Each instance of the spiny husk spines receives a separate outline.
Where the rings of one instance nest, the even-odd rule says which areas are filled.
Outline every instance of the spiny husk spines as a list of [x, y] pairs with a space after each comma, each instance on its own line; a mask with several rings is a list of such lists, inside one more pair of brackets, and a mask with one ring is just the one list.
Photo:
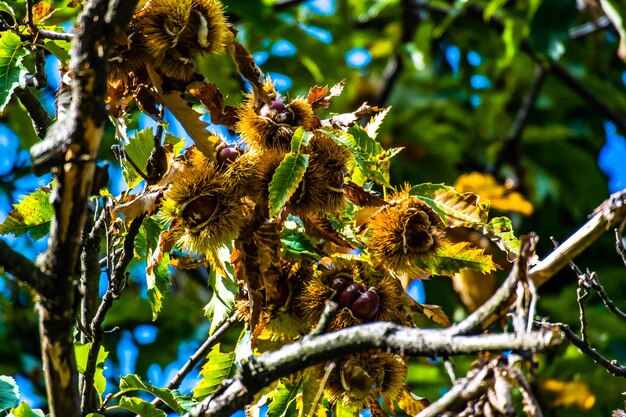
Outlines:
[[[336, 365], [330, 374], [325, 388], [327, 393], [332, 401], [341, 401], [349, 405], [358, 406], [364, 406], [370, 403], [378, 403], [378, 395], [390, 404], [399, 398], [407, 374], [408, 364], [401, 356], [385, 352], [367, 352], [350, 355], [336, 361]], [[315, 372], [319, 379], [324, 377], [326, 364], [316, 365]]]
[[117, 81], [127, 82], [129, 78], [145, 71], [144, 66], [149, 60], [149, 55], [147, 51], [139, 28], [135, 19], [132, 19], [126, 31], [118, 31], [108, 59], [109, 69], [109, 82], [114, 83]]
[[251, 148], [265, 151], [280, 150], [285, 152], [289, 150], [292, 137], [296, 128], [301, 126], [306, 130], [311, 130], [313, 123], [313, 110], [310, 104], [304, 99], [299, 97], [292, 100], [288, 103], [283, 102], [279, 97], [270, 104], [266, 104], [257, 110], [254, 98], [250, 96], [237, 110], [238, 122], [236, 126], [236, 130]]
[[137, 17], [147, 50], [154, 59], [153, 66], [165, 76], [178, 80], [188, 81], [192, 78], [195, 71], [193, 59], [203, 54], [223, 52], [232, 37], [227, 21], [224, 15], [223, 5], [218, 0], [151, 0], [145, 8], [141, 10]]
[[182, 249], [197, 254], [204, 254], [209, 250], [215, 250], [228, 241], [235, 238], [244, 222], [247, 207], [241, 203], [239, 195], [227, 186], [228, 182], [227, 176], [219, 171], [215, 163], [210, 161], [197, 149], [191, 148], [187, 153], [185, 161], [181, 163], [179, 171], [173, 176], [170, 188], [166, 191], [162, 205], [161, 217], [174, 225], [171, 230], [175, 239]]
[[415, 273], [435, 255], [445, 237], [444, 226], [439, 216], [425, 202], [413, 197], [403, 197], [390, 203], [374, 215], [368, 224], [367, 243], [373, 263], [382, 268], [402, 273]]

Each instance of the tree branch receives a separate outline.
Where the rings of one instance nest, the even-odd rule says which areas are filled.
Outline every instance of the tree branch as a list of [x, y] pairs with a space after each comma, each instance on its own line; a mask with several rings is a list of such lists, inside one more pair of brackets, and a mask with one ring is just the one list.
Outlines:
[[626, 218], [626, 188], [614, 194], [593, 212], [593, 217], [564, 242], [529, 271], [529, 278], [532, 279], [537, 287], [541, 286], [565, 266], [574, 258], [588, 247], [600, 236], [616, 224], [618, 224]]
[[495, 334], [476, 336], [461, 336], [453, 335], [441, 330], [429, 330], [409, 328], [390, 323], [378, 322], [343, 329], [339, 331], [311, 337], [306, 336], [301, 340], [260, 356], [250, 358], [250, 362], [244, 364], [240, 373], [215, 393], [185, 415], [187, 417], [212, 416], [227, 416], [241, 408], [249, 402], [254, 394], [271, 382], [312, 365], [351, 353], [380, 349], [409, 356], [424, 356], [469, 354], [487, 351], [516, 349], [542, 351], [558, 345], [562, 339], [558, 333], [542, 331], [518, 335], [508, 334]]
[[615, 360], [609, 360], [600, 354], [586, 342], [575, 334], [567, 324], [561, 323], [542, 323], [546, 326], [559, 329], [570, 342], [581, 350], [585, 354], [593, 359], [597, 363], [606, 369], [615, 376], [626, 378], [626, 368]]
[[123, 250], [118, 259], [114, 269], [106, 292], [90, 325], [92, 339], [88, 354], [87, 362], [84, 374], [84, 382], [82, 386], [81, 401], [81, 408], [84, 413], [92, 412], [96, 410], [96, 404], [92, 402], [94, 389], [93, 385], [98, 355], [102, 342], [103, 334], [102, 325], [107, 313], [112, 306], [114, 301], [118, 299], [123, 289], [123, 285], [126, 274], [126, 268], [134, 256], [135, 240], [139, 232], [144, 219], [145, 215], [141, 215], [132, 221], [124, 238]]
[[[614, 122], [620, 129], [621, 131], [626, 133], [626, 117], [620, 116], [606, 104], [585, 85], [575, 77], [564, 67], [556, 61], [546, 63], [544, 59], [537, 54], [534, 50], [528, 39], [521, 40], [521, 49], [526, 53], [538, 64], [543, 66], [581, 97], [585, 102], [594, 106], [607, 118]], [[485, 23], [501, 34], [504, 30], [504, 24], [499, 20], [493, 16], [486, 20], [484, 16], [484, 9], [475, 3], [471, 3], [464, 7], [460, 13], [477, 21]], [[433, 6], [426, 0], [412, 0], [415, 8], [427, 10], [431, 12], [445, 15], [449, 14], [449, 9]]]
[[448, 411], [459, 411], [470, 401], [484, 395], [492, 384], [491, 380], [494, 375], [493, 369], [488, 366], [484, 366], [477, 374], [471, 378], [464, 378], [456, 384], [447, 392], [435, 402], [430, 405], [420, 412], [416, 417], [436, 417]]
[[535, 104], [544, 81], [546, 72], [542, 66], [538, 66], [530, 89], [525, 97], [519, 110], [518, 111], [506, 138], [504, 140], [501, 148], [497, 155], [495, 165], [494, 163], [493, 172], [497, 172], [504, 163], [509, 162], [517, 163], [521, 159], [520, 156], [521, 153], [520, 144], [523, 132], [527, 124], [530, 113]]
[[19, 281], [31, 287], [39, 293], [48, 294], [51, 290], [51, 277], [42, 270], [35, 266], [30, 260], [14, 250], [4, 240], [0, 240], [0, 267], [6, 272], [10, 274]]
[[77, 305], [76, 299], [81, 238], [85, 220], [86, 205], [95, 171], [95, 161], [105, 122], [105, 102], [108, 52], [120, 27], [125, 27], [130, 19], [137, 0], [126, 1], [123, 5], [119, 0], [90, 0], [85, 3], [75, 25], [76, 38], [70, 53], [69, 72], [71, 76], [69, 102], [63, 128], [49, 132], [45, 141], [66, 143], [61, 164], [55, 171], [56, 183], [52, 201], [54, 211], [44, 269], [52, 277], [53, 293], [40, 297], [39, 308], [42, 359], [51, 417], [77, 417], [81, 416], [78, 382], [73, 341], [73, 331]]
[[32, 121], [33, 126], [36, 133], [39, 138], [44, 138], [51, 123], [49, 115], [35, 94], [30, 87], [19, 87], [14, 90], [16, 95], [28, 113]]

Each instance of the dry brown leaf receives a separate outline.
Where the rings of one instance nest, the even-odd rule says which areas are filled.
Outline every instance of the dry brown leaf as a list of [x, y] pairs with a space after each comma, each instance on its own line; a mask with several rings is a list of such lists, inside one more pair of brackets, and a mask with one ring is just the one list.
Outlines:
[[125, 224], [129, 224], [136, 218], [142, 215], [150, 216], [159, 209], [164, 190], [161, 188], [156, 188], [135, 196], [132, 200], [117, 205], [111, 210], [114, 214], [123, 216]]
[[200, 119], [201, 115], [192, 109], [190, 103], [182, 96], [181, 92], [174, 91], [162, 94], [161, 99], [162, 103], [166, 106], [181, 124], [185, 130], [193, 140], [197, 148], [210, 160], [216, 160], [216, 147], [220, 142], [219, 138], [210, 134], [207, 130], [208, 124]]
[[373, 106], [375, 107], [370, 106], [366, 103], [363, 103], [356, 111], [349, 113], [345, 113], [333, 116], [331, 118], [327, 119], [321, 121], [322, 125], [326, 126], [330, 126], [337, 129], [346, 130], [366, 115], [375, 114], [383, 110], [383, 109]]
[[151, 258], [147, 264], [146, 271], [148, 275], [152, 274], [154, 267], [160, 263], [166, 253], [170, 252], [175, 244], [175, 240], [173, 234], [169, 229], [160, 233], [158, 242], [157, 246], [155, 250], [152, 254]]
[[266, 104], [271, 103], [272, 99], [264, 88], [264, 74], [256, 64], [253, 58], [243, 45], [235, 41], [233, 41], [229, 46], [229, 51], [233, 60], [237, 67], [238, 71], [251, 85], [254, 91], [255, 98]]
[[307, 97], [307, 101], [311, 104], [314, 109], [321, 108], [328, 108], [332, 102], [332, 98], [339, 96], [342, 92], [345, 85], [345, 80], [343, 80], [331, 87], [329, 92], [328, 85], [322, 87], [316, 86], [310, 89]]
[[169, 265], [176, 268], [181, 269], [192, 270], [202, 266], [208, 267], [208, 262], [205, 260], [199, 260], [194, 258], [190, 256], [181, 256], [170, 260]]
[[306, 232], [309, 236], [319, 238], [333, 243], [340, 247], [351, 249], [356, 249], [352, 244], [347, 241], [335, 230], [333, 228], [329, 220], [325, 218], [320, 218], [316, 216], [310, 216], [304, 217], [303, 215], [302, 220]]
[[358, 206], [363, 207], [371, 206], [375, 207], [379, 207], [386, 204], [385, 200], [382, 199], [375, 191], [367, 190], [351, 181], [348, 181], [343, 188], [345, 197]]
[[222, 94], [214, 83], [203, 84], [189, 88], [189, 86], [187, 91], [204, 105], [210, 113], [212, 123], [225, 126], [234, 131], [235, 123], [237, 122], [236, 111], [234, 107], [225, 105], [224, 98]]

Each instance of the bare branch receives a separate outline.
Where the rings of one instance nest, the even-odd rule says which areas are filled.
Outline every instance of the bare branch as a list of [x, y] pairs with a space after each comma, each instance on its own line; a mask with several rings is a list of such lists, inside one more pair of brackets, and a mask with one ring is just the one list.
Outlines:
[[574, 258], [587, 248], [598, 238], [613, 226], [618, 224], [626, 218], [626, 189], [614, 194], [594, 211], [592, 218], [551, 253], [529, 271], [529, 278], [532, 279], [537, 287], [541, 286], [565, 266]]
[[626, 368], [615, 360], [609, 360], [600, 354], [586, 342], [576, 335], [567, 324], [561, 323], [542, 323], [546, 326], [558, 329], [563, 332], [564, 336], [574, 345], [580, 349], [585, 354], [593, 359], [597, 363], [607, 369], [612, 375], [626, 378]]
[[480, 397], [485, 394], [493, 382], [492, 379], [494, 375], [493, 369], [489, 366], [485, 366], [474, 376], [468, 379], [464, 378], [455, 385], [445, 394], [433, 403], [420, 412], [416, 417], [436, 417], [447, 411], [458, 411], [464, 407], [466, 403]]
[[185, 364], [167, 384], [166, 387], [169, 389], [177, 389], [184, 378], [201, 360], [207, 356], [213, 346], [231, 329], [241, 320], [237, 314], [233, 314], [220, 325], [206, 340], [190, 358]]
[[506, 334], [495, 334], [476, 336], [458, 336], [442, 330], [429, 330], [409, 328], [390, 323], [378, 322], [351, 327], [334, 332], [312, 337], [308, 337], [269, 353], [250, 358], [250, 362], [243, 365], [242, 369], [235, 379], [222, 386], [214, 395], [207, 398], [184, 417], [213, 416], [227, 416], [246, 405], [255, 393], [274, 380], [291, 374], [306, 367], [347, 354], [376, 349], [381, 349], [409, 356], [455, 355], [491, 351], [515, 349], [542, 351], [558, 345], [562, 340], [557, 333], [542, 331], [520, 335]]
[[10, 274], [18, 280], [34, 289], [39, 293], [48, 294], [51, 290], [51, 277], [33, 264], [30, 260], [14, 250], [4, 240], [0, 240], [0, 267], [6, 272]]
[[82, 390], [81, 408], [85, 414], [96, 410], [96, 404], [92, 403], [94, 389], [93, 385], [99, 350], [102, 343], [103, 334], [102, 325], [107, 313], [112, 306], [114, 301], [118, 299], [123, 289], [123, 285], [126, 275], [126, 269], [134, 255], [135, 239], [138, 234], [144, 219], [144, 214], [132, 220], [124, 240], [123, 249], [121, 254], [118, 259], [114, 269], [106, 292], [91, 323], [90, 328], [92, 335], [92, 339], [88, 354], [87, 364], [84, 374], [84, 382]]
[[15, 89], [15, 93], [18, 98], [27, 111], [32, 121], [35, 132], [39, 138], [44, 138], [51, 123], [49, 115], [35, 94], [30, 87], [19, 87]]

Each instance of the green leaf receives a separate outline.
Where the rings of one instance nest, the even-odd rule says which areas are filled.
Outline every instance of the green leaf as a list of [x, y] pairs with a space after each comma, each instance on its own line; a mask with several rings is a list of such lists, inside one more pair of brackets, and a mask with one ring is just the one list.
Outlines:
[[298, 127], [294, 133], [291, 143], [291, 152], [294, 154], [298, 154], [302, 146], [306, 146], [309, 142], [313, 135], [311, 132], [305, 131], [303, 127]]
[[281, 241], [286, 255], [297, 259], [318, 260], [322, 258], [317, 254], [314, 245], [306, 235], [297, 229], [284, 228], [281, 235]]
[[169, 280], [170, 274], [168, 266], [170, 259], [170, 255], [165, 253], [160, 262], [153, 267], [151, 271], [147, 272], [146, 276], [147, 288], [147, 295], [150, 302], [152, 313], [152, 320], [155, 321], [162, 309], [164, 296], [168, 291]]
[[267, 413], [267, 417], [289, 417], [297, 415], [296, 410], [296, 402], [297, 396], [301, 393], [302, 389], [303, 380], [301, 377], [295, 385], [291, 385], [285, 381], [281, 382], [273, 392], [267, 394], [272, 400], [268, 407]]
[[199, 401], [216, 391], [224, 379], [230, 377], [234, 370], [235, 358], [235, 352], [224, 353], [220, 352], [220, 344], [216, 344], [207, 356], [207, 360], [200, 373], [202, 380], [193, 390], [193, 396]]
[[[529, 39], [535, 50], [540, 54], [557, 61], [565, 51], [565, 42], [569, 39], [568, 30], [579, 15], [575, 2], [567, 0], [552, 0], [548, 1], [542, 1], [534, 16], [531, 25]], [[560, 17], [557, 19], [553, 18], [556, 16]]]
[[0, 410], [3, 410], [15, 407], [19, 404], [19, 398], [20, 396], [18, 387], [13, 377], [2, 375], [0, 378]]
[[520, 250], [520, 243], [518, 238], [514, 234], [512, 224], [510, 219], [506, 217], [495, 217], [485, 227], [485, 234], [503, 250], [507, 253], [511, 255], [509, 260], [514, 261]]
[[13, 209], [9, 214], [4, 223], [0, 224], [0, 234], [6, 234], [11, 233], [18, 237], [28, 232], [34, 240], [38, 240], [49, 233], [50, 223], [54, 213], [54, 209], [50, 200], [50, 186], [46, 186], [38, 189], [34, 192], [26, 196], [18, 203], [13, 205]]
[[[108, 355], [108, 353], [103, 346], [100, 346], [97, 359], [96, 360], [96, 368], [94, 378], [94, 386], [97, 392], [101, 395], [103, 394], [106, 388], [106, 379], [103, 373], [105, 369], [104, 363]], [[90, 349], [91, 343], [83, 344], [76, 342], [74, 345], [77, 369], [79, 373], [84, 374], [87, 365], [89, 349]]]
[[26, 68], [22, 64], [23, 58], [27, 55], [28, 50], [22, 46], [19, 35], [11, 31], [5, 31], [0, 34], [0, 112], [2, 112], [8, 103], [11, 96], [15, 88], [19, 86], [21, 81], [27, 72]]
[[[329, 135], [335, 142], [349, 149], [353, 155], [356, 163], [358, 167], [366, 177], [381, 185], [391, 188], [389, 181], [389, 160], [401, 150], [401, 148], [396, 148], [386, 151], [382, 147], [376, 140], [368, 135], [367, 131], [358, 125], [354, 125], [346, 132], [329, 128], [320, 129], [325, 133]], [[372, 127], [372, 132], [377, 128]]]
[[349, 404], [343, 401], [337, 401], [335, 411], [335, 417], [354, 417], [359, 416], [359, 409], [353, 404]]
[[167, 144], [172, 145], [173, 149], [173, 155], [178, 156], [185, 147], [186, 145], [185, 141], [181, 138], [170, 134], [171, 133], [166, 133], [164, 144]]
[[[152, 129], [148, 128], [137, 132], [134, 136], [129, 139], [129, 143], [124, 146], [124, 151], [128, 158], [132, 160], [139, 169], [143, 170], [144, 175], [147, 164], [147, 162], [154, 147], [154, 133]], [[143, 179], [137, 171], [125, 157], [122, 162], [123, 169], [122, 174], [128, 188], [131, 189], [140, 183]]]
[[12, 17], [13, 23], [14, 25], [16, 22], [16, 20], [15, 13], [12, 7], [4, 1], [0, 1], [0, 12], [4, 12], [8, 14]]
[[282, 208], [289, 200], [295, 192], [307, 169], [309, 161], [309, 156], [305, 154], [287, 154], [281, 163], [276, 169], [269, 187], [269, 207], [271, 216], [276, 216]]
[[446, 226], [453, 227], [463, 226], [477, 228], [475, 227], [484, 225], [488, 219], [489, 202], [480, 203], [477, 196], [472, 193], [458, 193], [452, 187], [441, 184], [436, 184], [426, 183], [412, 187], [409, 193], [410, 196], [416, 197], [427, 204], [439, 215]]
[[168, 415], [166, 413], [150, 403], [141, 399], [134, 397], [128, 397], [122, 396], [119, 401], [119, 407], [129, 410], [138, 415], [142, 417], [165, 417]]
[[9, 416], [20, 417], [44, 417], [43, 411], [39, 409], [32, 410], [29, 405], [25, 402], [21, 402], [18, 407], [12, 409]]
[[71, 47], [71, 42], [63, 41], [56, 41], [48, 40], [44, 42], [43, 47], [45, 49], [51, 53], [58, 58], [60, 62], [64, 65], [68, 64], [70, 59], [69, 50]]
[[460, 242], [458, 243], [444, 243], [437, 251], [434, 257], [425, 262], [424, 267], [427, 272], [432, 274], [450, 276], [458, 272], [463, 269], [471, 269], [479, 272], [486, 273], [496, 270], [498, 267], [493, 261], [491, 255], [485, 254], [483, 249], [472, 248], [469, 242]]
[[234, 302], [235, 296], [239, 291], [238, 285], [228, 277], [224, 277], [217, 274], [213, 267], [209, 274], [208, 285], [213, 291], [212, 297], [208, 304], [204, 307], [204, 314], [211, 322], [211, 332], [231, 314], [234, 308]]
[[97, 413], [90, 413], [85, 417], [105, 417], [104, 415]]
[[138, 390], [149, 392], [162, 400], [162, 401], [179, 414], [184, 414], [185, 410], [179, 403], [175, 394], [171, 390], [164, 388], [158, 388], [146, 383], [142, 381], [138, 375], [132, 374], [131, 375], [127, 375], [121, 378], [119, 386], [121, 392], [125, 393]]

